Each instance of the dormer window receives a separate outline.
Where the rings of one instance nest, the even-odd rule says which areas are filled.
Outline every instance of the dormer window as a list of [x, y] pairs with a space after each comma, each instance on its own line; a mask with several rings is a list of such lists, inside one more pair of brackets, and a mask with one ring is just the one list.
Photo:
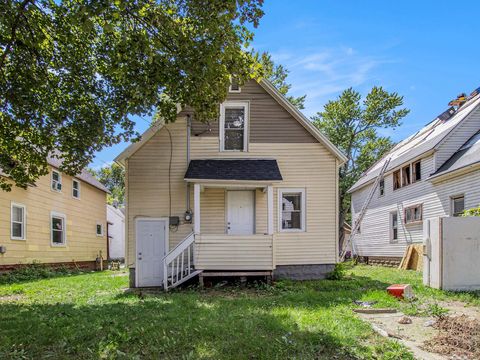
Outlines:
[[248, 137], [249, 104], [248, 102], [226, 102], [221, 105], [220, 118], [220, 147], [221, 151], [247, 151]]
[[232, 78], [231, 81], [229, 88], [229, 92], [232, 93], [240, 93], [241, 91], [240, 85], [239, 85], [238, 81]]

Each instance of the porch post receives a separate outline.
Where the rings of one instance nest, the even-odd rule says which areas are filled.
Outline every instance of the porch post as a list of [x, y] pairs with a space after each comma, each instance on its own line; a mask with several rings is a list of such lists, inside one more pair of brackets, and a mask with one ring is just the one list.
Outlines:
[[194, 185], [194, 212], [193, 216], [194, 226], [194, 233], [196, 234], [200, 234], [200, 184], [196, 183]]
[[267, 229], [268, 235], [272, 235], [274, 231], [273, 216], [273, 186], [269, 185], [268, 187], [267, 185]]

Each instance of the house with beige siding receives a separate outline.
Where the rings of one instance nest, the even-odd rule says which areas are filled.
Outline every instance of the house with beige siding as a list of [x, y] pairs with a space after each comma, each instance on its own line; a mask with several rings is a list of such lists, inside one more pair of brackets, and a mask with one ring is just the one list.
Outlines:
[[338, 257], [338, 168], [345, 160], [344, 155], [268, 82], [251, 80], [241, 87], [230, 88], [226, 101], [220, 105], [220, 117], [206, 123], [196, 122], [194, 113], [187, 109], [180, 111], [175, 122], [167, 124], [157, 123], [143, 134], [141, 141], [132, 144], [115, 159], [126, 168], [126, 264], [130, 269], [131, 285], [139, 287], [156, 286], [173, 287], [195, 276], [229, 275], [270, 275], [298, 279], [319, 278], [332, 269]]
[[398, 144], [383, 158], [366, 172], [350, 190], [352, 198], [352, 220], [355, 222], [385, 162], [391, 159], [360, 224], [360, 232], [354, 235], [354, 248], [359, 256], [367, 257], [371, 262], [400, 262], [408, 245], [423, 242], [423, 220], [438, 217], [458, 216], [465, 209], [480, 206], [480, 87], [469, 96], [455, 102], [458, 106], [449, 108], [419, 131]]
[[41, 177], [33, 184], [24, 189], [17, 187], [13, 184], [11, 192], [0, 191], [0, 271], [12, 269], [20, 265], [30, 264], [36, 262], [55, 266], [62, 265], [86, 268], [95, 268], [96, 260], [100, 255], [106, 259], [107, 252], [106, 215], [106, 197], [107, 189], [86, 171], [74, 177], [62, 173], [59, 169], [61, 162], [55, 158], [49, 158], [48, 162], [50, 166], [50, 174]]

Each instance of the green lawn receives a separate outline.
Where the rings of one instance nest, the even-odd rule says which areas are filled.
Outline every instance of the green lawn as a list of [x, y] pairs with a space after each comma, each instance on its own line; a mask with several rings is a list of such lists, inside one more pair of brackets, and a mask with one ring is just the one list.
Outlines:
[[478, 297], [471, 295], [453, 295], [421, 287], [420, 273], [362, 266], [347, 271], [347, 277], [341, 281], [277, 282], [274, 287], [259, 285], [243, 289], [236, 287], [217, 288], [205, 290], [192, 289], [177, 291], [166, 294], [140, 296], [123, 291], [128, 285], [128, 278], [109, 271], [39, 280], [10, 285], [0, 285], [0, 359], [39, 358], [65, 358], [88, 359], [100, 358], [213, 359], [410, 359], [411, 355], [401, 346], [378, 336], [352, 312], [353, 300], [378, 300], [377, 306], [411, 307], [411, 304], [402, 303], [385, 294], [385, 287], [394, 282], [411, 282], [421, 302], [430, 301], [433, 296], [440, 298], [455, 298], [478, 303]]

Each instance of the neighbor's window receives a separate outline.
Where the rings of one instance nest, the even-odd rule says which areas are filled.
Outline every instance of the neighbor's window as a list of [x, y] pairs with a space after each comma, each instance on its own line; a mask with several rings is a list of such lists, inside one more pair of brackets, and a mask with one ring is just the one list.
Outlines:
[[72, 196], [77, 199], [81, 198], [80, 197], [80, 183], [79, 181], [74, 179], [73, 181], [72, 179]]
[[286, 189], [284, 190], [279, 190], [280, 198], [279, 196], [280, 204], [280, 225], [281, 231], [301, 231], [305, 230], [305, 193], [303, 189]]
[[57, 191], [61, 191], [62, 187], [62, 180], [61, 175], [58, 171], [52, 170], [51, 185], [52, 190]]
[[421, 180], [421, 163], [422, 162], [418, 161], [412, 164], [412, 171], [413, 175], [412, 178], [412, 182], [416, 182]]
[[222, 103], [221, 112], [221, 122], [220, 120], [222, 130], [221, 133], [221, 150], [226, 151], [246, 151], [248, 118], [248, 103], [243, 102], [228, 102], [223, 104]]
[[463, 212], [465, 209], [465, 202], [464, 195], [461, 195], [457, 196], [451, 197], [451, 203], [452, 215], [455, 217], [461, 216]]
[[411, 171], [410, 165], [406, 165], [408, 166], [403, 167], [402, 172], [402, 186], [405, 186], [411, 184]]
[[104, 232], [103, 234], [103, 224], [99, 223], [97, 223], [96, 228], [96, 235], [99, 236], [103, 236]]
[[395, 241], [398, 240], [398, 212], [396, 211], [390, 213], [391, 234], [391, 241]]
[[11, 239], [16, 240], [25, 240], [25, 225], [26, 213], [25, 215], [26, 208], [24, 205], [12, 203], [11, 206]]
[[405, 208], [405, 224], [413, 223], [418, 222], [422, 220], [422, 206], [421, 204]]
[[65, 215], [56, 213], [51, 213], [51, 241], [52, 245], [64, 245], [66, 241], [66, 219]]
[[396, 170], [398, 171], [393, 172], [393, 190], [399, 189], [401, 186], [400, 170]]
[[236, 93], [240, 93], [241, 91], [240, 85], [236, 79], [232, 78], [231, 81], [230, 87], [229, 88], [229, 92]]
[[383, 178], [382, 178], [379, 183], [379, 196], [383, 196], [385, 193], [385, 182]]

